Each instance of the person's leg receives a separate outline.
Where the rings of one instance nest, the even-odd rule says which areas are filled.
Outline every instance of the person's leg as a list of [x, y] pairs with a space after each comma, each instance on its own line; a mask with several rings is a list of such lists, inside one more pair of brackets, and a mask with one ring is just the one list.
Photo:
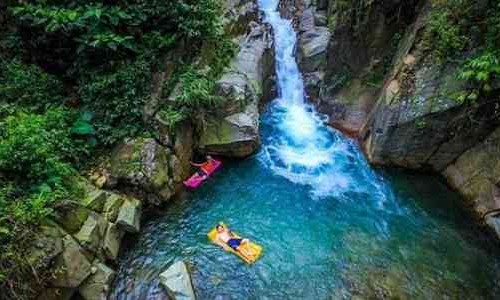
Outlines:
[[255, 259], [254, 258], [254, 255], [244, 247], [242, 246], [250, 241], [246, 240], [245, 244], [243, 241], [244, 241], [243, 239], [239, 247], [238, 245], [237, 251], [239, 252], [248, 259], [251, 260]]
[[207, 174], [201, 169], [200, 168], [197, 172], [198, 176], [199, 176], [205, 179], [206, 177], [207, 179]]

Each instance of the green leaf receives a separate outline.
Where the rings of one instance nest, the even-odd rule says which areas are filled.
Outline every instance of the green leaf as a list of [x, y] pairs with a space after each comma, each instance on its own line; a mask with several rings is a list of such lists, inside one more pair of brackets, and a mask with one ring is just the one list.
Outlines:
[[89, 135], [93, 135], [95, 132], [95, 130], [91, 124], [84, 120], [77, 120], [71, 129], [71, 133], [78, 135], [84, 135], [82, 136]]

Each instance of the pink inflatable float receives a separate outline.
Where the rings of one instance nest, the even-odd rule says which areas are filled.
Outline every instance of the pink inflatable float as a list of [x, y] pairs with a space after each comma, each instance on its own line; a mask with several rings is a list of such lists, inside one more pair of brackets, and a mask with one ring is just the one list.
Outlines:
[[202, 185], [203, 182], [205, 181], [215, 172], [222, 166], [222, 162], [214, 159], [212, 159], [212, 160], [202, 165], [201, 168], [207, 175], [208, 176], [203, 176], [198, 173], [198, 172], [192, 175], [188, 180], [184, 181], [184, 185], [188, 188], [193, 189], [195, 189]]

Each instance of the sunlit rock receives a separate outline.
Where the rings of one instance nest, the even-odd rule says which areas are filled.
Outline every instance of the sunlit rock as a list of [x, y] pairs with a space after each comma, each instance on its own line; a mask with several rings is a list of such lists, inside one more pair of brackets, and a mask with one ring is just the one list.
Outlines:
[[165, 271], [159, 275], [161, 284], [166, 290], [169, 295], [172, 299], [179, 300], [195, 300], [196, 298], [193, 289], [190, 275], [184, 262], [178, 261], [171, 266]]
[[141, 211], [142, 205], [140, 201], [133, 198], [129, 198], [124, 201], [120, 209], [116, 222], [118, 228], [124, 231], [132, 233], [138, 233], [140, 230], [140, 225]]

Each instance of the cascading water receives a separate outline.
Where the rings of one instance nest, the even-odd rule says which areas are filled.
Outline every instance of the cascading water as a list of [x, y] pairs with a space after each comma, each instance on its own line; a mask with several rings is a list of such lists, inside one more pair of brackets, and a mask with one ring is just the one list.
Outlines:
[[[295, 57], [296, 41], [296, 34], [290, 20], [283, 19], [277, 10], [278, 0], [262, 0], [258, 3], [268, 22], [272, 25], [275, 34], [276, 68], [278, 80], [278, 98], [272, 103], [270, 116], [264, 125], [274, 129], [273, 134], [267, 136], [262, 154], [264, 164], [269, 166], [276, 173], [295, 183], [309, 185], [314, 196], [329, 196], [333, 194], [340, 196], [347, 191], [358, 190], [378, 194], [377, 200], [380, 205], [390, 192], [370, 169], [366, 164], [360, 152], [354, 144], [339, 133], [326, 125], [326, 121], [323, 116], [316, 113], [313, 107], [305, 102], [304, 85]], [[361, 186], [357, 182], [366, 182]]]
[[[260, 7], [266, 19], [274, 27], [279, 96], [268, 108], [262, 119], [263, 149], [257, 156], [238, 163], [226, 163], [223, 170], [202, 187], [169, 206], [167, 212], [146, 222], [138, 239], [122, 259], [110, 299], [164, 299], [164, 293], [159, 284], [158, 275], [176, 260], [184, 260], [191, 266], [194, 288], [199, 299], [348, 299], [356, 296], [365, 299], [403, 298], [434, 299], [468, 299], [495, 298], [499, 291], [499, 259], [488, 253], [477, 239], [478, 235], [457, 205], [460, 200], [435, 178], [372, 170], [354, 142], [325, 125], [325, 119], [305, 102], [303, 82], [294, 57], [296, 38], [290, 21], [281, 18], [276, 10], [278, 0], [260, 0]], [[249, 266], [207, 241], [206, 232], [222, 219], [236, 230], [264, 246], [264, 255], [255, 265]]]

